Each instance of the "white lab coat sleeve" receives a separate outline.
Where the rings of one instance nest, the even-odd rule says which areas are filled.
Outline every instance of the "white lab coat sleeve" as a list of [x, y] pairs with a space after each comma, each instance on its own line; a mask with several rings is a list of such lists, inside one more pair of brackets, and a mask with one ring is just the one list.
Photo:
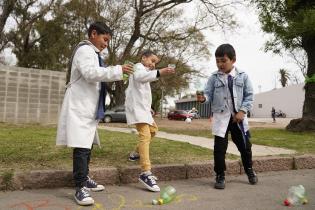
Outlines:
[[94, 50], [90, 46], [86, 45], [79, 48], [76, 53], [74, 57], [73, 61], [78, 68], [78, 70], [86, 81], [91, 82], [101, 82], [99, 81], [109, 82], [113, 81], [122, 80], [123, 76], [122, 68], [120, 65], [114, 66], [104, 67], [100, 67], [98, 64], [98, 57]]
[[136, 64], [135, 66], [134, 64], [134, 72], [133, 74], [134, 80], [138, 81], [136, 82], [145, 83], [150, 82], [158, 80], [157, 75], [157, 70], [153, 70], [149, 71], [144, 68], [143, 65]]

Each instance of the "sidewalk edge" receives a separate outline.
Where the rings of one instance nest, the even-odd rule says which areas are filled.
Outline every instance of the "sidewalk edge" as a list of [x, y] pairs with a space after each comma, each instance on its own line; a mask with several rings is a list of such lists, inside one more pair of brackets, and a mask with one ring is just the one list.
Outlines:
[[[30, 172], [20, 173], [7, 172], [0, 175], [0, 190], [16, 190], [31, 189], [46, 188], [69, 187], [73, 187], [72, 176], [72, 170], [35, 170]], [[162, 181], [208, 177], [214, 176], [213, 165], [213, 161], [202, 163], [177, 164], [157, 165], [152, 168], [152, 172]], [[306, 169], [315, 169], [315, 155], [297, 155], [299, 156], [281, 157], [260, 157], [253, 160], [254, 169], [258, 172], [291, 170]], [[92, 169], [90, 175], [101, 184], [125, 184], [137, 182], [140, 171], [139, 166], [132, 166], [128, 167], [116, 168], [113, 167]], [[227, 170], [227, 174], [235, 175], [244, 173], [241, 162], [238, 160], [226, 160]]]

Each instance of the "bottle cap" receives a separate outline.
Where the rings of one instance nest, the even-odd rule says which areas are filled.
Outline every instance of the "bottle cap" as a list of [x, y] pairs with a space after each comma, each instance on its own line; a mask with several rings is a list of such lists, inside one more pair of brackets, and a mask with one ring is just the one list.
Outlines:
[[159, 206], [160, 205], [164, 204], [163, 203], [163, 199], [158, 199]]
[[287, 199], [285, 199], [283, 203], [285, 206], [290, 206], [291, 204], [289, 200]]
[[155, 199], [152, 200], [152, 205], [157, 205], [158, 203], [159, 202]]

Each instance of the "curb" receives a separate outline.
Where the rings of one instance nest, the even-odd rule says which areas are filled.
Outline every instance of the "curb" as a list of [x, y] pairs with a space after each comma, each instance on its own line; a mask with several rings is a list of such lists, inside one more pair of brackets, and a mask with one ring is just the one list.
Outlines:
[[[0, 179], [0, 190], [18, 190], [29, 189], [48, 188], [69, 187], [73, 187], [72, 174], [72, 170], [37, 170], [23, 173], [1, 174]], [[213, 161], [205, 163], [178, 164], [164, 165], [157, 165], [152, 168], [152, 172], [162, 181], [166, 181], [182, 179], [209, 177], [214, 177]], [[253, 159], [253, 164], [256, 172], [279, 171], [287, 170], [310, 169], [315, 168], [315, 155], [299, 155], [301, 156], [281, 157], [262, 157]], [[134, 183], [138, 181], [138, 176], [141, 171], [139, 166], [130, 166], [132, 167], [113, 168], [115, 167], [101, 168], [94, 169], [90, 171], [91, 176], [99, 183], [104, 184], [123, 184]], [[234, 175], [245, 173], [242, 167], [241, 161], [237, 160], [234, 161], [226, 160], [227, 174]]]

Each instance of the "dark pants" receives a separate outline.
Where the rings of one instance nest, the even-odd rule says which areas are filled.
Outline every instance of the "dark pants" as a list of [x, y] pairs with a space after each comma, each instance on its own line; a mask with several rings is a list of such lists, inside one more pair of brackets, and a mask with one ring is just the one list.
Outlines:
[[85, 182], [87, 181], [87, 177], [89, 173], [89, 166], [91, 153], [91, 149], [81, 148], [74, 148], [73, 151], [73, 176], [75, 184], [75, 187], [80, 188], [84, 186], [85, 186]]
[[249, 132], [245, 133], [244, 134], [243, 130], [239, 124], [235, 123], [232, 122], [232, 116], [231, 118], [224, 138], [217, 136], [215, 136], [214, 148], [214, 171], [215, 171], [217, 175], [224, 175], [224, 171], [226, 170], [225, 160], [225, 156], [228, 144], [228, 134], [230, 130], [232, 140], [236, 145], [241, 155], [242, 161], [245, 170], [246, 172], [248, 168], [252, 168], [252, 156], [251, 145], [249, 137], [250, 137]]

